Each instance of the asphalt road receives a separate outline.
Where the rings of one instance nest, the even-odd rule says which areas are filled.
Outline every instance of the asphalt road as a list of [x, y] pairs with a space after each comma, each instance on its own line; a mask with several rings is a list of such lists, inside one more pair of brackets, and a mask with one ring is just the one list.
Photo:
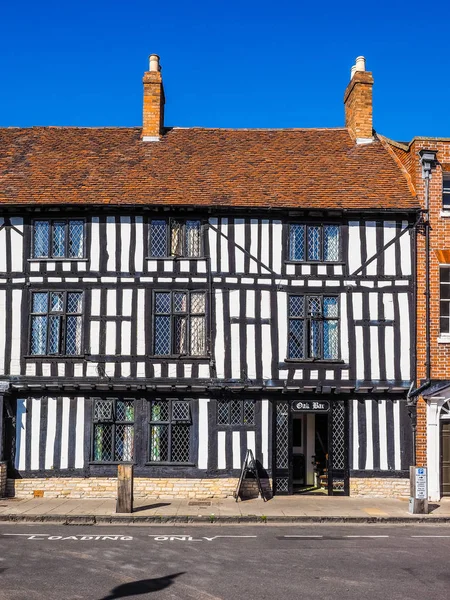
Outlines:
[[0, 600], [64, 599], [113, 600], [121, 598], [204, 600], [263, 600], [354, 599], [425, 600], [448, 598], [450, 593], [450, 526], [317, 525], [299, 526], [231, 526], [151, 527], [123, 526], [97, 527], [5, 524], [0, 526]]

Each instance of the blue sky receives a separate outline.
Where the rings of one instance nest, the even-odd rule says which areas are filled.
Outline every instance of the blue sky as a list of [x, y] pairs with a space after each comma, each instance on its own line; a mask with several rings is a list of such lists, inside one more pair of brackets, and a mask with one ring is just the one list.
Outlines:
[[409, 140], [415, 135], [450, 137], [450, 54], [449, 47], [450, 3], [436, 0], [430, 9], [416, 0], [323, 2], [285, 1], [208, 0], [186, 1], [97, 0], [72, 2], [6, 0], [1, 10], [0, 61], [0, 126], [64, 125], [83, 126], [137, 126], [141, 125], [142, 75], [148, 65], [148, 54], [160, 53], [166, 94], [166, 124], [180, 126], [237, 127], [320, 127], [343, 126], [343, 94], [355, 56], [366, 55], [368, 69], [374, 73], [374, 126], [379, 132], [398, 140]]

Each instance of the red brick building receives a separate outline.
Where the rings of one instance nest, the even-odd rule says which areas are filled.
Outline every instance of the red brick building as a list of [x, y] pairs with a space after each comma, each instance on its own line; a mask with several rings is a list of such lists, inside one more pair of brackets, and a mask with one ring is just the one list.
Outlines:
[[441, 496], [450, 495], [450, 373], [449, 369], [450, 349], [450, 138], [422, 138], [416, 137], [408, 144], [390, 143], [408, 176], [411, 187], [420, 202], [422, 214], [417, 227], [416, 284], [417, 327], [416, 332], [417, 345], [416, 350], [417, 369], [415, 386], [410, 393], [410, 401], [415, 423], [415, 447], [416, 465], [427, 466], [429, 470], [429, 498], [437, 501]]

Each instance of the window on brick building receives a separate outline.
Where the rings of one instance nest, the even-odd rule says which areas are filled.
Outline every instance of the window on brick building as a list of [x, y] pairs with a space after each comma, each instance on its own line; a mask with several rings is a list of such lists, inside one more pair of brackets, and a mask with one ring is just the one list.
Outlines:
[[440, 333], [446, 335], [450, 335], [450, 266], [440, 266]]
[[443, 197], [442, 199], [443, 209], [450, 210], [450, 173], [445, 173], [443, 176]]

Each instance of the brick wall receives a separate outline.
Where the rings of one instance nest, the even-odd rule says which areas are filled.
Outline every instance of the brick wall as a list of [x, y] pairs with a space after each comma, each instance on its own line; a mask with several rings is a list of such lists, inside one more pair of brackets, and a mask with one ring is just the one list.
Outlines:
[[[430, 322], [431, 344], [431, 379], [450, 379], [450, 343], [439, 342], [440, 328], [439, 318], [440, 314], [439, 299], [440, 295], [439, 284], [440, 279], [439, 268], [439, 263], [435, 250], [450, 250], [450, 217], [442, 217], [442, 169], [439, 163], [433, 170], [429, 188], [430, 229]], [[425, 292], [425, 236], [419, 234], [417, 241], [417, 378], [419, 382], [426, 378], [426, 351]], [[416, 185], [416, 189], [421, 206], [425, 208], [425, 190], [418, 153], [423, 148], [438, 151], [437, 158], [440, 163], [450, 163], [450, 141], [416, 140], [410, 148], [410, 154], [415, 160], [412, 173], [412, 177]], [[426, 403], [421, 397], [418, 402], [417, 415], [416, 464], [421, 466], [426, 464]]]
[[391, 498], [409, 497], [410, 493], [410, 484], [409, 479], [401, 478], [350, 478], [350, 496], [355, 497], [368, 497]]
[[0, 498], [4, 497], [6, 496], [7, 474], [7, 463], [3, 461], [0, 461]]
[[144, 74], [143, 82], [144, 86], [143, 99], [143, 123], [142, 136], [159, 137], [162, 133], [164, 122], [164, 94], [161, 73], [150, 71]]
[[[117, 493], [117, 478], [56, 478], [8, 479], [7, 486], [7, 496], [12, 497], [31, 497], [35, 496], [50, 498], [115, 498]], [[134, 478], [134, 498], [155, 498], [162, 499], [185, 498], [199, 499], [232, 497], [238, 482], [238, 478], [202, 479], [174, 478], [162, 479]], [[243, 490], [243, 497], [254, 497], [257, 493], [254, 480], [245, 480]], [[271, 482], [266, 481], [263, 489], [271, 488]]]

